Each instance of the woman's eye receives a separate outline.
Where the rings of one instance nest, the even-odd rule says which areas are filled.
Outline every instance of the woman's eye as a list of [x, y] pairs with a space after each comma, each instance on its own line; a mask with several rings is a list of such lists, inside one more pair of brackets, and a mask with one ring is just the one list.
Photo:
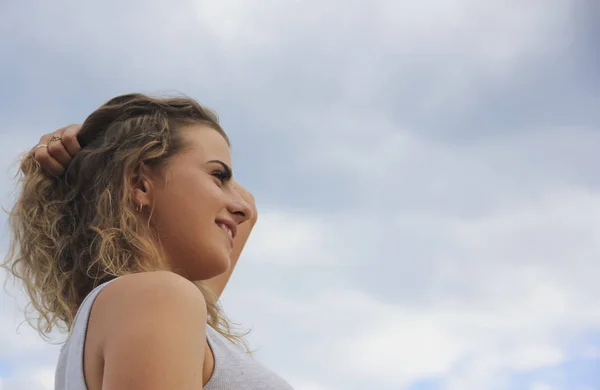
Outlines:
[[227, 181], [228, 178], [226, 173], [222, 171], [216, 171], [211, 174], [215, 177], [223, 184]]

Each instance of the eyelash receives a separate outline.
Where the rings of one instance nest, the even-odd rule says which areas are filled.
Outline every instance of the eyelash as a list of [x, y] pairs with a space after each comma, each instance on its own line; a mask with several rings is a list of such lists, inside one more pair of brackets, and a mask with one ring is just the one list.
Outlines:
[[214, 171], [212, 174], [214, 177], [218, 179], [221, 183], [221, 184], [225, 184], [226, 181], [230, 178], [227, 172], [221, 171]]

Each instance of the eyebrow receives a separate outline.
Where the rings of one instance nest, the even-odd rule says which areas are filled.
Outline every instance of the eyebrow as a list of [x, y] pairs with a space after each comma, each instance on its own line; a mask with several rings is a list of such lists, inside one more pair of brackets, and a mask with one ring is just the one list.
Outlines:
[[214, 163], [218, 164], [222, 166], [227, 176], [232, 177], [233, 175], [232, 170], [227, 164], [222, 161], [218, 160], [209, 160], [211, 161], [207, 161], [207, 163]]

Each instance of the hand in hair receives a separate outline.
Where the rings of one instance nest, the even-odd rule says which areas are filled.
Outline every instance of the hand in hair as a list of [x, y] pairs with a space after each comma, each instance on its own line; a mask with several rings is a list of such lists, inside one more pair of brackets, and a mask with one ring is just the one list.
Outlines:
[[79, 152], [81, 148], [77, 139], [77, 135], [81, 129], [81, 125], [77, 124], [73, 124], [57, 130], [52, 133], [45, 134], [41, 137], [38, 145], [32, 149], [32, 158], [39, 163], [45, 171], [52, 175], [62, 175], [74, 156]]

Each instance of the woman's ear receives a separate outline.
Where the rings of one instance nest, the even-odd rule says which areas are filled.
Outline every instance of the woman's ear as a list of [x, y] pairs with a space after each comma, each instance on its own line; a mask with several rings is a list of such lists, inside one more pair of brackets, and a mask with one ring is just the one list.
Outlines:
[[147, 165], [141, 162], [130, 179], [130, 183], [132, 191], [132, 200], [136, 206], [136, 208], [142, 209], [152, 205], [154, 196], [153, 191], [154, 187], [151, 178], [151, 170]]

